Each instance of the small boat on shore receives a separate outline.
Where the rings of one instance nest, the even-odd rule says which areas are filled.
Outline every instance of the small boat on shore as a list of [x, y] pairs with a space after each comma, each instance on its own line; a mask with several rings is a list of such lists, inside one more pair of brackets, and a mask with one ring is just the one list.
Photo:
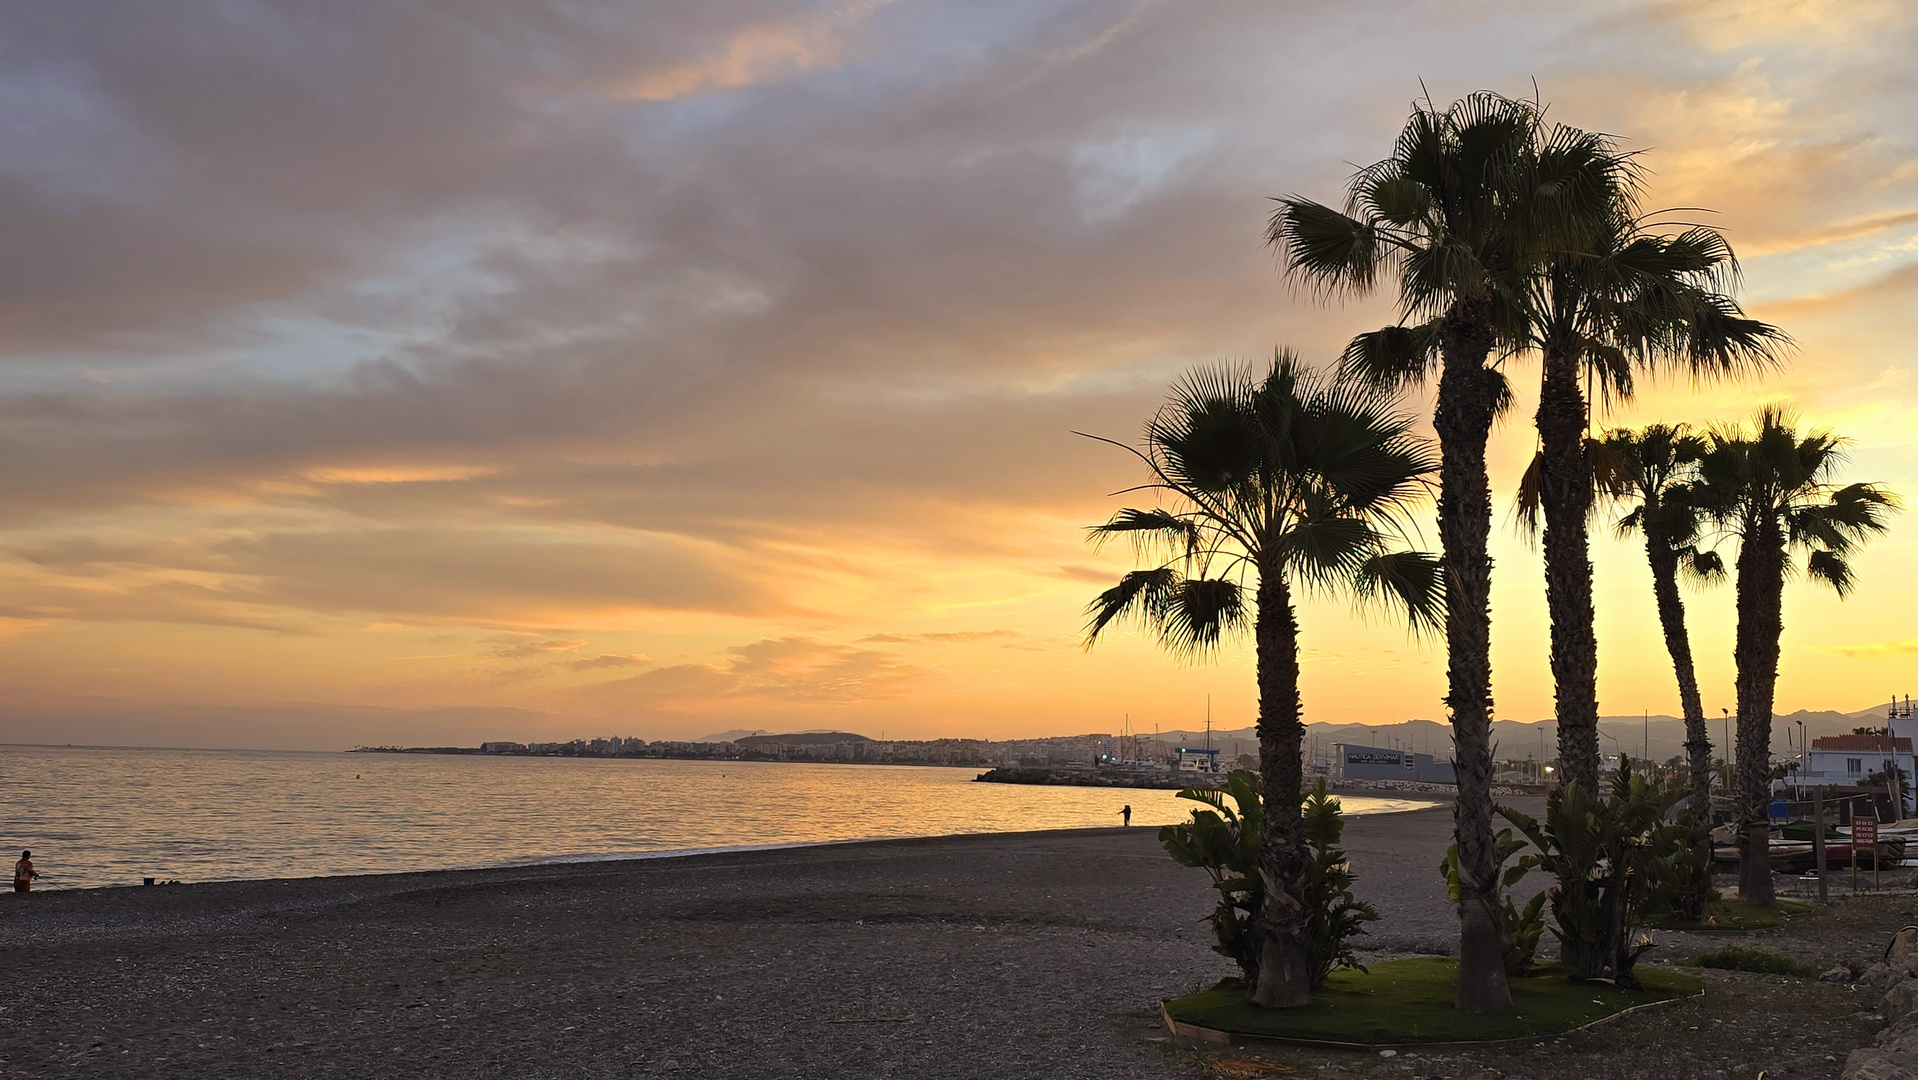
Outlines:
[[[1813, 845], [1808, 841], [1798, 841], [1779, 836], [1775, 830], [1766, 855], [1774, 871], [1799, 874], [1815, 868], [1816, 860]], [[1881, 833], [1875, 846], [1864, 846], [1857, 849], [1857, 865], [1863, 868], [1874, 868], [1882, 858], [1884, 866], [1891, 867], [1901, 864], [1907, 849], [1907, 839], [1902, 836], [1889, 836]], [[1841, 869], [1853, 865], [1853, 848], [1849, 836], [1828, 834], [1825, 846], [1825, 870]], [[1722, 843], [1713, 845], [1713, 863], [1719, 866], [1735, 866], [1740, 861], [1736, 844]]]

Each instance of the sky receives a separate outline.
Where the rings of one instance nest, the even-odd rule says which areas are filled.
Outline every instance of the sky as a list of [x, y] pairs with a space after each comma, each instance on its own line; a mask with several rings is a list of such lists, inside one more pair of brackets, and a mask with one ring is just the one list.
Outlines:
[[[1322, 364], [1353, 334], [1394, 320], [1389, 296], [1328, 304], [1287, 286], [1261, 237], [1274, 195], [1337, 200], [1352, 169], [1385, 155], [1415, 96], [1539, 92], [1556, 120], [1612, 133], [1643, 155], [1651, 207], [1706, 207], [1740, 252], [1743, 303], [1795, 339], [1790, 367], [1761, 380], [1701, 386], [1664, 376], [1599, 423], [1730, 423], [1774, 401], [1850, 438], [1848, 476], [1918, 497], [1918, 73], [1918, 9], [1896, 2], [1396, 3], [888, 0], [655, 4], [518, 0], [186, 0], [155, 6], [70, 0], [12, 10], [0, 37], [0, 741], [306, 748], [838, 727], [891, 738], [1010, 737], [1200, 725], [1244, 726], [1257, 706], [1247, 642], [1202, 665], [1174, 660], [1134, 633], [1082, 648], [1083, 605], [1131, 566], [1127, 550], [1083, 542], [1140, 476], [1129, 457], [1074, 430], [1131, 441], [1180, 371], [1291, 347]], [[1788, 586], [1778, 708], [1855, 709], [1908, 690], [1918, 646], [1918, 543], [1908, 514], [1855, 562], [1861, 587], [1844, 602], [1798, 579]], [[1443, 716], [1441, 651], [1335, 596], [1301, 607], [1307, 720], [1387, 722]], [[1508, 520], [1510, 491], [1534, 448], [1535, 363], [1514, 359], [1517, 406], [1494, 435], [1494, 688], [1499, 718], [1534, 720], [1551, 712], [1541, 561]], [[1603, 712], [1678, 711], [1640, 550], [1600, 523], [1594, 538]], [[1731, 706], [1732, 590], [1689, 595], [1707, 712]]]

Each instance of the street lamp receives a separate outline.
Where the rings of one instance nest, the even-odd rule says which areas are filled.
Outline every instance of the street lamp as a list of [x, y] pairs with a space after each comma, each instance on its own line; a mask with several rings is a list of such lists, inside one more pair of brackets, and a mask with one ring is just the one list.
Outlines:
[[1798, 741], [1799, 751], [1799, 766], [1797, 772], [1798, 785], [1801, 789], [1801, 799], [1805, 778], [1805, 773], [1808, 766], [1808, 744], [1806, 727], [1804, 721], [1796, 721], [1800, 736]]

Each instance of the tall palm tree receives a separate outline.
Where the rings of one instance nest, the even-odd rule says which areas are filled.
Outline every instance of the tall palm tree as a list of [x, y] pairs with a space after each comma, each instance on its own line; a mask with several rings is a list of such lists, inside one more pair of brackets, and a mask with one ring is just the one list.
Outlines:
[[1390, 601], [1408, 613], [1415, 627], [1436, 625], [1442, 600], [1440, 569], [1431, 556], [1391, 548], [1413, 505], [1425, 496], [1436, 463], [1390, 395], [1358, 382], [1325, 380], [1282, 350], [1264, 375], [1229, 367], [1196, 370], [1174, 386], [1170, 400], [1148, 424], [1142, 450], [1125, 447], [1145, 464], [1151, 479], [1137, 490], [1155, 491], [1168, 506], [1123, 510], [1090, 532], [1095, 542], [1128, 536], [1155, 564], [1129, 573], [1089, 604], [1088, 647], [1115, 621], [1135, 618], [1177, 655], [1204, 655], [1252, 621], [1259, 691], [1258, 724], [1264, 832], [1260, 861], [1266, 900], [1258, 917], [1263, 938], [1253, 998], [1260, 1005], [1290, 1007], [1309, 1004], [1313, 969], [1303, 891], [1311, 863], [1301, 816], [1303, 735], [1295, 595], [1300, 589], [1353, 590], [1362, 598]]
[[1594, 174], [1608, 163], [1552, 159], [1562, 176], [1542, 170], [1538, 149], [1546, 141], [1537, 107], [1490, 93], [1477, 93], [1444, 108], [1418, 103], [1387, 158], [1355, 174], [1343, 212], [1297, 196], [1282, 198], [1267, 233], [1294, 279], [1322, 292], [1368, 293], [1384, 275], [1397, 272], [1402, 324], [1356, 338], [1344, 355], [1347, 367], [1384, 382], [1423, 380], [1436, 365], [1439, 383], [1433, 422], [1442, 453], [1438, 528], [1446, 576], [1447, 706], [1453, 728], [1458, 792], [1455, 809], [1460, 885], [1460, 972], [1455, 1002], [1465, 1012], [1499, 1012], [1511, 1008], [1501, 953], [1501, 910], [1492, 825], [1489, 535], [1492, 513], [1484, 455], [1492, 423], [1510, 400], [1509, 387], [1493, 359], [1494, 347], [1522, 341], [1526, 298], [1515, 285], [1548, 251], [1581, 243], [1583, 225], [1610, 202], [1610, 185]]
[[1821, 430], [1800, 436], [1792, 416], [1773, 406], [1758, 413], [1752, 432], [1731, 428], [1713, 432], [1702, 465], [1701, 504], [1723, 531], [1740, 541], [1736, 563], [1737, 625], [1735, 639], [1737, 730], [1735, 787], [1743, 828], [1740, 850], [1740, 894], [1749, 905], [1766, 906], [1774, 900], [1769, 866], [1767, 809], [1771, 727], [1782, 630], [1782, 590], [1796, 553], [1804, 551], [1806, 576], [1829, 586], [1842, 597], [1851, 591], [1854, 576], [1846, 557], [1874, 535], [1885, 530], [1887, 512], [1898, 504], [1895, 495], [1870, 483], [1835, 484], [1836, 475], [1845, 458], [1842, 438]]
[[1746, 317], [1723, 290], [1736, 275], [1731, 247], [1716, 230], [1693, 226], [1675, 234], [1662, 233], [1660, 222], [1636, 214], [1636, 170], [1608, 137], [1558, 127], [1538, 153], [1545, 174], [1585, 172], [1605, 193], [1578, 242], [1555, 247], [1518, 282], [1527, 313], [1524, 344], [1541, 355], [1541, 392], [1535, 420], [1541, 447], [1528, 483], [1534, 502], [1525, 518], [1535, 526], [1540, 509], [1557, 729], [1563, 775], [1591, 792], [1600, 790], [1596, 642], [1588, 522], [1594, 503], [1594, 476], [1587, 444], [1591, 426], [1591, 398], [1622, 401], [1633, 396], [1634, 368], [1657, 365], [1679, 366], [1695, 378], [1734, 375], [1772, 364], [1786, 339], [1775, 327]]
[[[1681, 572], [1700, 582], [1717, 582], [1725, 576], [1723, 561], [1715, 551], [1700, 547], [1704, 524], [1697, 497], [1698, 467], [1708, 449], [1707, 441], [1682, 425], [1651, 425], [1637, 431], [1618, 429], [1607, 433], [1604, 439], [1611, 479], [1601, 494], [1631, 502], [1631, 508], [1618, 522], [1619, 533], [1640, 532], [1652, 576], [1656, 608], [1676, 678], [1685, 728], [1690, 782], [1689, 807], [1696, 821], [1709, 824], [1713, 772], [1712, 747], [1703, 711], [1679, 581]], [[1708, 876], [1701, 879], [1700, 894], [1688, 900], [1691, 915], [1699, 914], [1710, 886]], [[1709, 864], [1708, 838], [1700, 855]]]

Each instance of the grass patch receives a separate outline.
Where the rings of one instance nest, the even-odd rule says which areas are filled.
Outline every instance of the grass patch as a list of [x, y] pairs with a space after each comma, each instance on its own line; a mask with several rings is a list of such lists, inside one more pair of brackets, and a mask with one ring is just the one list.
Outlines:
[[1646, 921], [1647, 928], [1694, 932], [1743, 932], [1776, 928], [1792, 916], [1809, 913], [1816, 909], [1812, 904], [1779, 898], [1769, 907], [1754, 907], [1735, 899], [1715, 899], [1708, 903], [1701, 919], [1689, 919], [1671, 914], [1656, 916]]
[[1820, 973], [1817, 969], [1801, 964], [1782, 954], [1750, 946], [1730, 945], [1687, 962], [1695, 966], [1715, 969], [1816, 978]]
[[1263, 1009], [1247, 1002], [1241, 985], [1233, 981], [1165, 1003], [1173, 1020], [1223, 1031], [1260, 1036], [1366, 1044], [1499, 1040], [1565, 1032], [1632, 1007], [1694, 994], [1701, 988], [1699, 980], [1670, 970], [1641, 966], [1635, 970], [1645, 988], [1640, 991], [1625, 990], [1604, 983], [1574, 982], [1561, 968], [1545, 967], [1533, 976], [1511, 981], [1514, 1011], [1496, 1016], [1458, 1013], [1453, 1004], [1458, 962], [1450, 957], [1421, 957], [1371, 964], [1370, 974], [1346, 970], [1334, 973], [1310, 1005], [1295, 1009]]

